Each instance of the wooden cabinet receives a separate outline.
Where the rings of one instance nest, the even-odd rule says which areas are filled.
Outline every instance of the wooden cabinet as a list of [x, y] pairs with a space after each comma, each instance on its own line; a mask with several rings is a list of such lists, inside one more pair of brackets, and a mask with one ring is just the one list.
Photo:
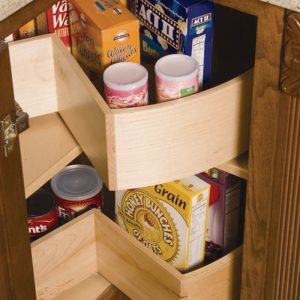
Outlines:
[[[205, 123], [195, 119], [190, 123], [185, 119], [179, 119], [182, 123], [207, 141], [209, 148], [202, 153], [198, 144], [193, 145], [192, 152], [184, 152], [188, 157], [193, 153], [201, 153], [198, 157], [192, 156], [187, 168], [173, 168], [175, 178], [199, 171], [195, 169], [195, 163], [204, 168], [222, 164], [224, 168], [236, 168], [234, 161], [225, 165], [226, 161], [232, 159], [247, 148], [249, 140], [248, 193], [244, 242], [243, 246], [214, 264], [185, 276], [174, 270], [143, 249], [97, 212], [91, 212], [33, 244], [32, 249], [36, 286], [39, 291], [59, 294], [57, 287], [62, 281], [71, 289], [84, 289], [84, 279], [94, 283], [97, 270], [130, 297], [149, 299], [152, 291], [156, 293], [154, 299], [178, 299], [183, 298], [200, 299], [207, 287], [207, 296], [218, 299], [223, 295], [226, 299], [237, 298], [240, 293], [242, 299], [297, 299], [299, 291], [299, 258], [297, 252], [299, 245], [299, 222], [297, 216], [299, 208], [299, 84], [290, 81], [290, 77], [297, 68], [297, 37], [300, 31], [297, 21], [299, 17], [296, 13], [285, 14], [285, 10], [259, 1], [215, 0], [218, 4], [255, 16], [257, 23], [256, 46], [251, 109], [251, 99], [239, 96], [252, 85], [252, 76], [248, 73], [184, 101], [180, 100], [151, 107], [112, 112], [107, 107], [98, 93], [76, 64], [61, 47], [54, 37], [36, 38], [33, 42], [17, 43], [10, 48], [13, 80], [2, 71], [0, 85], [1, 99], [0, 116], [2, 121], [7, 114], [14, 115], [13, 96], [9, 87], [14, 81], [16, 96], [34, 104], [35, 112], [38, 98], [43, 98], [43, 104], [39, 109], [51, 114], [31, 119], [31, 128], [16, 140], [12, 153], [6, 157], [2, 146], [0, 152], [0, 212], [1, 216], [0, 237], [0, 259], [6, 263], [0, 265], [0, 285], [6, 299], [34, 299], [33, 269], [27, 232], [26, 215], [24, 199], [49, 179], [61, 168], [84, 150], [111, 189], [124, 188], [155, 183], [155, 180], [172, 180], [170, 173], [157, 173], [159, 166], [153, 164], [149, 177], [142, 178], [142, 169], [135, 165], [138, 160], [147, 166], [151, 160], [140, 152], [146, 150], [146, 141], [139, 150], [136, 146], [129, 149], [124, 141], [124, 136], [134, 143], [137, 135], [143, 143], [142, 135], [153, 140], [148, 155], [156, 149], [163, 150], [173, 159], [172, 152], [176, 157], [185, 143], [191, 145], [191, 139], [183, 133], [178, 140], [170, 140], [158, 145], [167, 136], [163, 133], [160, 140], [149, 133], [149, 126], [160, 129], [155, 118], [171, 119], [169, 112], [173, 111], [177, 121], [182, 110], [190, 114], [201, 106], [205, 108], [203, 117], [215, 110], [222, 94], [228, 101], [228, 107], [224, 105], [220, 112], [226, 121], [218, 125], [225, 128], [222, 136], [227, 133], [228, 142], [222, 147], [218, 140], [208, 139]], [[0, 23], [0, 38], [9, 33], [8, 24], [21, 25], [19, 19], [26, 21], [56, 1], [33, 1], [29, 6]], [[1, 70], [9, 70], [7, 48], [2, 49], [0, 58]], [[247, 136], [247, 118], [250, 114], [240, 115], [239, 111], [251, 111], [250, 140]], [[124, 129], [124, 125], [135, 120], [141, 129], [140, 137], [132, 125]], [[161, 151], [159, 160], [167, 167], [173, 162], [167, 159]], [[87, 110], [92, 111], [93, 123], [85, 114]], [[36, 55], [36, 65], [30, 65], [32, 55]], [[219, 287], [213, 280], [227, 283]], [[53, 143], [45, 140], [46, 133]], [[53, 251], [60, 247], [67, 251]], [[81, 113], [76, 113], [76, 108], [81, 107]], [[33, 82], [38, 85], [35, 93]], [[24, 173], [25, 193], [22, 181]], [[110, 286], [105, 280], [102, 286]], [[56, 112], [57, 108], [64, 121]], [[169, 149], [173, 142], [174, 150]], [[72, 133], [65, 126], [66, 122]]]

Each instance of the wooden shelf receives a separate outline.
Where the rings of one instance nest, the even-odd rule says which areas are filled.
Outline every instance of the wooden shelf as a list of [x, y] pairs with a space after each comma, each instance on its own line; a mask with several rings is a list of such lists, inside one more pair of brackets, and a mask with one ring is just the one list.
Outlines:
[[245, 153], [229, 161], [218, 166], [216, 167], [222, 170], [242, 178], [248, 180], [248, 153]]
[[25, 192], [26, 197], [29, 196], [50, 179], [62, 168], [79, 155], [82, 151], [80, 147], [72, 135], [69, 131], [60, 117], [57, 113], [53, 113], [29, 119], [30, 126], [31, 127], [20, 134], [20, 143]]
[[34, 0], [23, 7], [7, 17], [0, 22], [0, 29], [1, 27], [0, 36], [0, 40], [4, 38], [10, 34], [18, 30], [21, 26], [25, 24], [29, 21], [34, 18], [38, 15], [43, 12], [49, 7], [58, 1], [56, 0]]
[[36, 241], [32, 243], [32, 253], [37, 299], [75, 299], [62, 297], [76, 291], [80, 286], [91, 284], [95, 289], [95, 282], [100, 281], [95, 293], [102, 292], [108, 283], [98, 276], [94, 277], [97, 272], [131, 299], [195, 299], [200, 295], [205, 299], [237, 299], [240, 291], [240, 280], [242, 257], [242, 247], [238, 248], [216, 261], [208, 265], [191, 272], [183, 274], [149, 250], [115, 223], [98, 210], [94, 209], [65, 224]]
[[10, 44], [11, 61], [15, 94], [17, 102], [31, 116], [57, 111], [60, 115], [102, 178], [109, 190], [118, 190], [146, 186], [182, 178], [210, 168], [232, 159], [248, 150], [249, 138], [250, 111], [252, 95], [252, 84], [253, 72], [249, 71], [211, 89], [177, 100], [140, 107], [110, 110], [102, 97], [56, 35], [47, 35]]

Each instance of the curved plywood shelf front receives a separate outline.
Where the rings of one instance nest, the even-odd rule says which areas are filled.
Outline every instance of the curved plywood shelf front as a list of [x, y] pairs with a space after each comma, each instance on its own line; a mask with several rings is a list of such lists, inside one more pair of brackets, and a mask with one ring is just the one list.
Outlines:
[[119, 188], [131, 188], [137, 186], [145, 186], [173, 180], [191, 175], [223, 163], [236, 157], [248, 149], [249, 135], [249, 114], [251, 102], [252, 78], [252, 72], [250, 71], [226, 83], [195, 95], [161, 104], [157, 104], [141, 108], [114, 110], [110, 116], [108, 131], [113, 133], [108, 143], [108, 155], [113, 152], [112, 165], [112, 174], [110, 178], [112, 185]]
[[252, 81], [252, 71], [247, 72], [218, 86], [191, 96], [169, 102], [134, 108], [117, 109], [113, 110], [109, 108], [98, 91], [90, 81], [77, 63], [55, 35], [48, 35], [10, 44], [14, 87], [16, 98], [22, 108], [32, 116], [58, 111], [68, 128], [100, 174], [110, 191], [157, 184], [188, 176], [221, 164], [238, 156], [248, 150]]

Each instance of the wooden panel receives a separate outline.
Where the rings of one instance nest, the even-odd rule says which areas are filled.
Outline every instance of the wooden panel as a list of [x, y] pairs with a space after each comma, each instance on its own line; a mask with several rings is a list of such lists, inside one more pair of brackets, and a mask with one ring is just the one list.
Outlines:
[[96, 252], [95, 239], [94, 212], [90, 211], [55, 230], [49, 233], [45, 236], [32, 243], [32, 251], [34, 274], [37, 294], [37, 298], [45, 300], [50, 299], [71, 288], [90, 276], [97, 272]]
[[20, 134], [21, 155], [26, 198], [29, 196], [54, 176], [62, 168], [78, 156], [82, 151], [78, 144], [69, 131], [60, 117], [56, 112], [39, 117], [31, 118], [29, 121], [30, 128]]
[[[32, 263], [30, 253], [30, 249], [27, 222], [27, 215], [26, 211], [22, 177], [21, 162], [18, 138], [15, 142], [15, 147], [13, 152], [5, 158], [3, 146], [4, 142], [0, 133], [0, 234], [0, 283], [1, 297], [4, 299], [35, 299], [35, 292], [33, 278]], [[0, 64], [1, 76], [6, 79], [0, 81], [0, 97], [1, 101], [0, 110], [0, 121], [9, 113], [13, 119], [15, 114], [15, 108], [9, 62], [9, 55], [7, 47], [0, 43]]]
[[44, 11], [53, 4], [57, 2], [57, 0], [35, 0], [30, 3], [21, 9], [17, 11], [13, 14], [6, 18], [0, 22], [0, 39], [2, 39], [10, 34], [14, 32], [20, 27], [25, 24], [32, 19], [42, 12]]
[[248, 178], [248, 152], [247, 152], [233, 159], [218, 166], [216, 167], [222, 170], [247, 180]]
[[300, 141], [300, 99], [289, 97], [283, 97], [280, 106], [280, 111], [279, 115], [280, 125], [277, 130], [278, 136], [276, 143], [276, 157], [275, 162], [278, 167], [274, 172], [274, 194], [272, 203], [271, 220], [277, 220], [270, 223], [270, 244], [268, 254], [268, 260], [267, 273], [274, 275], [267, 278], [266, 287], [266, 294], [271, 296], [273, 300], [288, 299], [299, 299], [300, 295], [299, 285], [300, 275], [300, 261], [299, 257], [300, 245], [300, 220], [299, 216], [300, 212], [300, 188]]
[[98, 272], [100, 273], [122, 291], [131, 298], [136, 299], [197, 299], [200, 294], [203, 299], [209, 298], [214, 299], [237, 299], [239, 294], [240, 284], [242, 249], [241, 247], [213, 263], [197, 270], [183, 275], [170, 265], [154, 254], [131, 236], [124, 230], [97, 211], [95, 213], [96, 225], [96, 242], [98, 262]]
[[171, 266], [163, 261], [149, 250], [138, 242], [121, 228], [106, 217], [97, 212], [95, 213], [96, 239], [96, 243], [98, 262], [98, 272], [101, 274], [132, 299], [178, 299], [186, 295], [187, 291], [182, 291], [181, 281], [184, 276]]
[[110, 110], [96, 89], [89, 80], [76, 62], [59, 39], [54, 36], [53, 43], [55, 70], [57, 88], [58, 108], [59, 112], [75, 137], [79, 141], [80, 145], [89, 158], [93, 165], [98, 171], [105, 183], [109, 182], [108, 166], [110, 163], [107, 159], [107, 139], [111, 138], [112, 132], [106, 131], [106, 126], [107, 120]]
[[29, 117], [33, 117], [58, 111], [57, 110], [56, 83], [54, 70], [52, 44], [52, 35], [46, 35], [46, 36], [31, 38], [15, 42], [9, 43], [11, 66], [12, 72], [15, 98], [25, 112], [29, 113]]
[[269, 277], [273, 277], [273, 273], [267, 273], [268, 255], [275, 250], [270, 248], [269, 231], [271, 222], [278, 222], [278, 219], [270, 219], [270, 214], [274, 201], [274, 173], [277, 168], [282, 169], [273, 162], [278, 148], [276, 144], [276, 129], [281, 125], [281, 121], [278, 117], [279, 105], [281, 96], [278, 89], [279, 83], [279, 70], [281, 55], [281, 48], [282, 36], [284, 25], [284, 10], [274, 6], [261, 3], [261, 9], [256, 12], [258, 18], [256, 57], [254, 79], [251, 135], [250, 140], [249, 163], [248, 198], [246, 205], [246, 215], [244, 241], [243, 258], [242, 292], [241, 299], [272, 299], [272, 293], [266, 290], [266, 281]]

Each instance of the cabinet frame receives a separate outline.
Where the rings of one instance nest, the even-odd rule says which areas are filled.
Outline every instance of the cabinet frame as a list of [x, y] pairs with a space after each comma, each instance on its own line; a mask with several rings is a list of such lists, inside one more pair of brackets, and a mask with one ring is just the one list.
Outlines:
[[[281, 92], [279, 88], [282, 48], [285, 20], [285, 9], [255, 0], [215, 0], [216, 3], [247, 13], [257, 16], [257, 38], [255, 64], [249, 160], [248, 199], [246, 209], [246, 220], [243, 251], [243, 267], [241, 299], [282, 299], [282, 297], [297, 298], [299, 288], [295, 269], [299, 264], [297, 253], [285, 239], [292, 238], [293, 242], [299, 247], [299, 224], [294, 217], [300, 209], [297, 200], [299, 196], [299, 154], [299, 117], [300, 111], [299, 98], [286, 95]], [[7, 159], [1, 154], [0, 172], [1, 172], [0, 191], [1, 225], [4, 230], [0, 231], [0, 244], [6, 246], [0, 249], [1, 257], [7, 261], [7, 265], [0, 269], [0, 278], [6, 278], [5, 291], [7, 295], [17, 299], [22, 292], [22, 299], [31, 299], [34, 292], [31, 263], [25, 218], [24, 190], [20, 165], [19, 146], [17, 140], [13, 156]], [[13, 99], [8, 97], [5, 91], [0, 90], [2, 102], [8, 105], [0, 105], [0, 116], [14, 113]], [[17, 275], [21, 273], [26, 279], [26, 285], [29, 289], [24, 290], [24, 280], [20, 281]], [[18, 209], [14, 209], [8, 204], [11, 200], [18, 204]], [[11, 224], [11, 220], [21, 220], [20, 224]], [[10, 236], [14, 232], [19, 234], [18, 238]], [[8, 178], [7, 173], [14, 173]], [[12, 257], [17, 257], [18, 264]], [[16, 247], [22, 244], [24, 248]], [[7, 178], [14, 179], [6, 182]], [[31, 18], [25, 17], [26, 21]]]

